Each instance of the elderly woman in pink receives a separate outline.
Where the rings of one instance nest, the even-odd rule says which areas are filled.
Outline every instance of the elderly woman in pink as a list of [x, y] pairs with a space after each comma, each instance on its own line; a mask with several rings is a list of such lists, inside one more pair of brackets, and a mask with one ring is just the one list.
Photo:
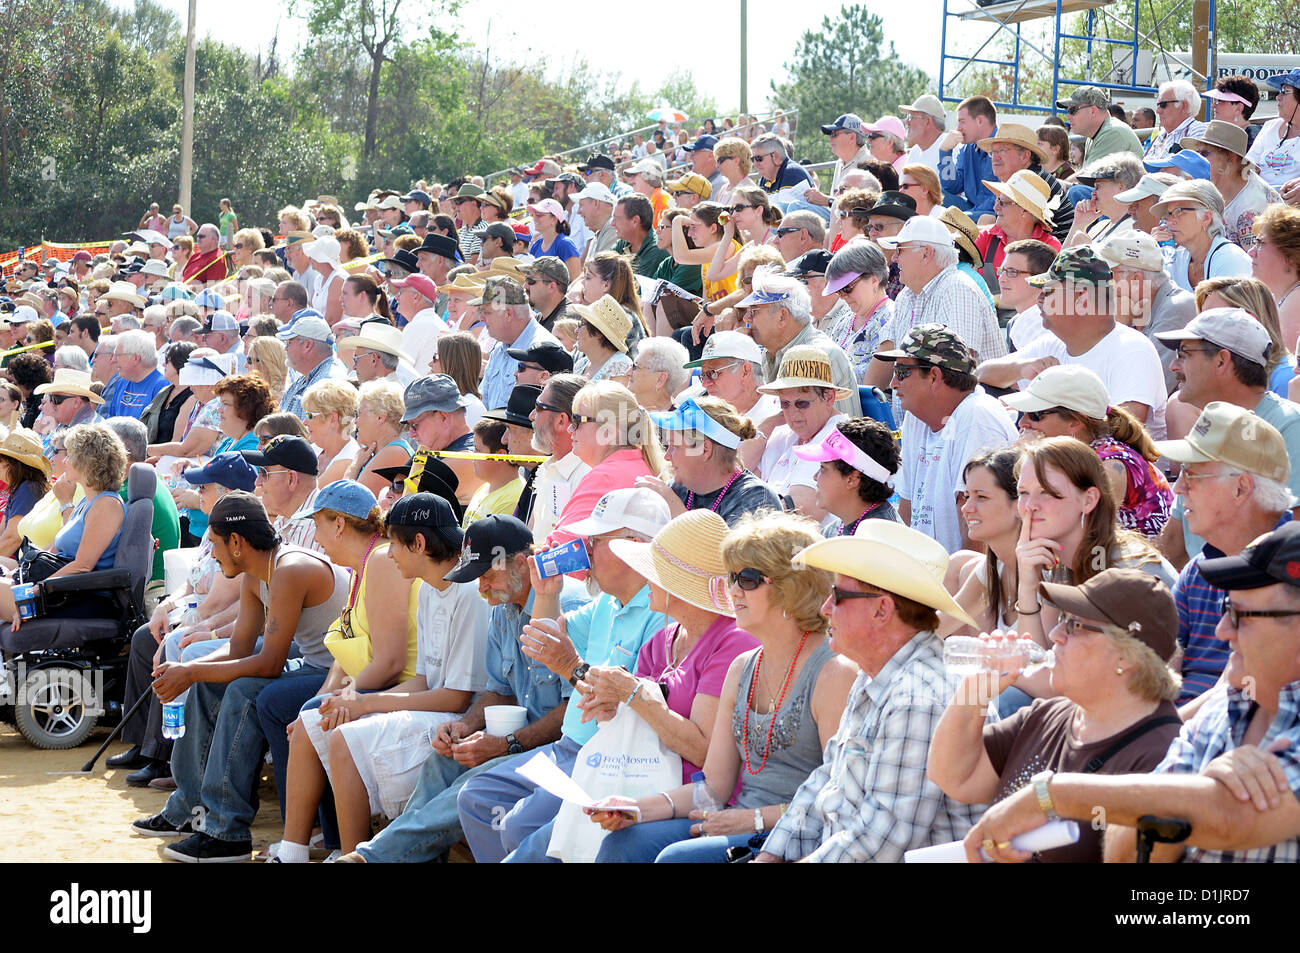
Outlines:
[[907, 150], [906, 143], [907, 132], [902, 121], [895, 116], [885, 115], [875, 122], [863, 125], [867, 135], [869, 152], [876, 160], [890, 164], [899, 174], [906, 163]]

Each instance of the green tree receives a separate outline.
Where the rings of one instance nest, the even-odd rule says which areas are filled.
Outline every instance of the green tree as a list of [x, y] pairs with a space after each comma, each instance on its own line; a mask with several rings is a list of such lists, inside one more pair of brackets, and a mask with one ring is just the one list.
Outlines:
[[127, 44], [141, 49], [151, 56], [163, 53], [181, 34], [181, 21], [175, 13], [153, 0], [135, 0], [134, 7], [129, 10], [109, 8], [108, 15], [121, 37]]
[[800, 155], [830, 157], [829, 147], [817, 126], [850, 111], [868, 120], [897, 111], [897, 104], [910, 101], [927, 90], [931, 83], [925, 72], [900, 62], [891, 42], [886, 45], [881, 18], [869, 12], [865, 5], [844, 6], [837, 18], [825, 17], [819, 29], [805, 31], [797, 43], [792, 60], [784, 65], [789, 78], [783, 83], [772, 82], [773, 102], [787, 109], [798, 109], [795, 145]]

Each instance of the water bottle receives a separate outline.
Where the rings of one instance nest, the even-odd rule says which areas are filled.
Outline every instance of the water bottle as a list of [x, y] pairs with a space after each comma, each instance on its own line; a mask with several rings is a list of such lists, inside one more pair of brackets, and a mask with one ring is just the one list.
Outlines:
[[693, 810], [704, 812], [712, 812], [720, 810], [724, 807], [707, 785], [703, 771], [697, 771], [692, 775], [693, 797]]
[[948, 672], [962, 677], [986, 671], [995, 672], [1018, 670], [1021, 675], [1030, 675], [1044, 668], [1052, 668], [1055, 661], [1054, 652], [1027, 638], [1009, 638], [991, 642], [968, 636], [951, 636], [944, 641], [944, 663]]
[[162, 719], [162, 731], [164, 738], [175, 740], [183, 737], [185, 733], [185, 701], [183, 697], [163, 704]]
[[[1171, 238], [1159, 241], [1159, 245], [1163, 248], [1173, 249], [1176, 245], [1176, 242]], [[1159, 228], [1167, 230], [1167, 223], [1163, 218], [1159, 223]]]

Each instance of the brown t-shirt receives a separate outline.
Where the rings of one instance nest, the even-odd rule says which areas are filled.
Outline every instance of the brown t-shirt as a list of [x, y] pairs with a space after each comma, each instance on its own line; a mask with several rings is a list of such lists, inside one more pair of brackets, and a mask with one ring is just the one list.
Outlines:
[[[1151, 715], [1106, 739], [1087, 744], [1075, 742], [1070, 727], [1077, 706], [1066, 697], [1037, 699], [1008, 718], [984, 727], [983, 742], [993, 767], [999, 773], [1000, 781], [994, 801], [1000, 801], [1030, 783], [1032, 777], [1042, 771], [1083, 772], [1090, 759], [1103, 755], [1121, 738], [1140, 724], [1169, 716], [1177, 717], [1177, 710], [1171, 702], [1162, 702]], [[1172, 722], [1151, 729], [1112, 755], [1096, 773], [1113, 775], [1151, 772], [1162, 760], [1170, 744], [1179, 732], [1181, 722]], [[1094, 828], [1094, 818], [1078, 818], [1080, 830], [1079, 841], [1073, 845], [1035, 854], [1035, 860], [1046, 862], [1100, 862], [1102, 858], [1102, 830]]]

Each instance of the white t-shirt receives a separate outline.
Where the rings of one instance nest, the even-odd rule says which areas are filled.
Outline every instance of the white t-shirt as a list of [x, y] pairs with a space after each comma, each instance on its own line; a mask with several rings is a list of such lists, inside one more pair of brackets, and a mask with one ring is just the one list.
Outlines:
[[814, 437], [806, 441], [800, 439], [788, 425], [782, 424], [774, 429], [759, 463], [759, 476], [780, 496], [788, 495], [792, 486], [816, 487], [815, 477], [820, 466], [818, 462], [803, 460], [793, 453], [793, 447], [808, 444], [818, 444], [826, 438], [839, 422], [848, 419], [845, 414], [834, 414]]
[[773, 394], [760, 394], [755, 404], [742, 414], [757, 428], [772, 417], [780, 414], [780, 403], [778, 397]]
[[940, 143], [943, 137], [941, 134], [928, 149], [923, 149], [918, 145], [913, 145], [906, 156], [906, 164], [923, 164], [938, 172], [940, 160]]
[[488, 605], [479, 592], [476, 582], [452, 584], [442, 592], [421, 581], [418, 593], [417, 620], [417, 654], [416, 673], [425, 677], [429, 689], [445, 688], [474, 692], [482, 691], [487, 687], [486, 654], [488, 619]]
[[411, 365], [422, 373], [426, 373], [432, 359], [436, 355], [438, 338], [449, 330], [447, 325], [433, 308], [426, 308], [415, 315], [402, 330], [401, 341], [401, 350], [411, 357]]
[[549, 537], [579, 483], [592, 468], [571, 452], [559, 460], [549, 460], [540, 465], [534, 481], [534, 493], [531, 518], [534, 539], [541, 540]]
[[1246, 156], [1259, 167], [1259, 177], [1275, 188], [1279, 188], [1288, 181], [1300, 175], [1300, 136], [1293, 136], [1283, 142], [1281, 136], [1285, 123], [1280, 116], [1264, 124]]
[[982, 451], [1004, 446], [1016, 441], [1017, 432], [1011, 416], [1002, 404], [978, 386], [956, 408], [940, 430], [934, 431], [925, 423], [910, 413], [905, 414], [901, 433], [902, 465], [897, 477], [896, 487], [900, 498], [911, 502], [911, 527], [941, 543], [950, 554], [961, 548], [961, 520], [954, 495], [964, 488], [962, 472], [970, 459]]
[[[1078, 356], [1069, 355], [1063, 342], [1053, 333], [1044, 334], [1017, 354], [1028, 360], [1049, 355], [1055, 357], [1063, 364], [1080, 364], [1095, 372], [1105, 384], [1112, 406], [1132, 401], [1147, 405], [1150, 409], [1146, 425], [1153, 439], [1164, 439], [1166, 435], [1165, 418], [1166, 391], [1163, 368], [1154, 344], [1142, 333], [1124, 325], [1116, 324], [1112, 330], [1090, 350]], [[1021, 381], [1020, 386], [1023, 391], [1028, 381]]]
[[1015, 315], [1011, 320], [1008, 327], [1008, 335], [1017, 352], [1022, 350], [1040, 336], [1048, 333], [1044, 327], [1040, 308], [1036, 304]]
[[1253, 174], [1248, 177], [1245, 185], [1226, 207], [1224, 215], [1225, 237], [1231, 242], [1247, 250], [1255, 244], [1256, 238], [1252, 229], [1254, 218], [1270, 204], [1280, 202], [1281, 198], [1277, 191], [1257, 175]]

